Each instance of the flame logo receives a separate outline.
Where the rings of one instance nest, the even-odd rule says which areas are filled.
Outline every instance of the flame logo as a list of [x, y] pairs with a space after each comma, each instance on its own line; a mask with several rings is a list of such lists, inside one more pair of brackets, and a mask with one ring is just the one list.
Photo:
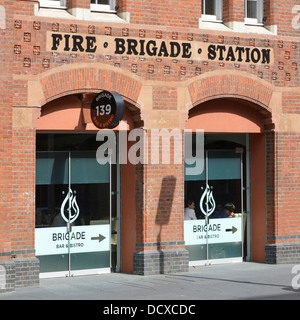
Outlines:
[[[69, 190], [69, 191], [66, 196], [62, 203], [61, 208], [61, 215], [64, 220], [71, 223], [75, 221], [79, 215], [80, 211], [76, 200], [76, 196], [71, 189], [70, 187]], [[68, 213], [66, 217], [65, 212], [65, 211]], [[74, 214], [71, 213], [74, 212]]]
[[[213, 193], [211, 189], [207, 183], [205, 190], [202, 195], [200, 201], [199, 206], [200, 204], [200, 208], [203, 214], [208, 217], [209, 216], [214, 212], [216, 205], [213, 197]], [[207, 210], [204, 210], [203, 205], [205, 200], [206, 199], [205, 205], [206, 209]]]

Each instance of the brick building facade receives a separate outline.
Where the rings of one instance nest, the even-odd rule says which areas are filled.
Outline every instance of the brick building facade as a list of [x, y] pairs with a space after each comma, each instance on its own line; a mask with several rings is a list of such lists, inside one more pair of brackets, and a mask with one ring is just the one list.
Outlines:
[[[71, 258], [74, 266], [80, 254], [87, 254], [77, 269], [92, 270], [106, 267], [109, 271], [117, 258], [116, 271], [143, 274], [163, 273], [185, 270], [194, 261], [239, 258], [245, 260], [269, 263], [300, 263], [300, 193], [299, 189], [300, 129], [300, 101], [299, 48], [300, 8], [297, 1], [241, 0], [191, 1], [153, 1], [111, 0], [103, 1], [75, 0], [59, 1], [1, 0], [1, 94], [0, 125], [1, 139], [0, 162], [0, 262], [2, 279], [0, 290], [12, 290], [17, 286], [37, 285], [40, 274], [62, 271], [55, 269], [70, 252], [44, 253], [40, 246], [46, 239], [46, 222], [37, 225], [39, 209], [48, 218], [50, 205], [62, 213], [61, 204], [67, 191], [65, 178], [55, 177], [62, 167], [53, 169], [62, 155], [54, 152], [68, 152], [62, 163], [71, 163], [74, 159], [88, 168], [91, 160], [75, 154], [81, 151], [95, 152], [98, 146], [84, 142], [83, 135], [94, 141], [98, 130], [84, 113], [97, 93], [103, 90], [118, 92], [125, 102], [126, 135], [138, 127], [149, 140], [153, 129], [180, 130], [182, 145], [181, 153], [182, 163], [124, 163], [109, 171], [109, 180], [87, 178], [67, 176], [66, 180], [76, 185], [78, 204], [82, 214], [88, 207], [79, 195], [89, 189], [85, 199], [102, 198], [96, 190], [105, 196], [93, 208], [109, 210], [109, 233], [116, 228], [117, 242], [109, 235], [108, 253], [95, 258], [93, 249], [88, 253], [79, 251]], [[194, 195], [197, 209], [203, 186], [212, 182], [216, 201], [218, 193], [223, 202], [233, 199], [238, 203], [236, 210], [241, 215], [243, 232], [240, 238], [221, 248], [211, 240], [201, 244], [189, 243], [185, 234], [184, 207], [189, 194]], [[184, 156], [184, 136], [187, 129], [204, 130], [206, 168], [216, 162], [224, 167], [217, 177], [191, 178], [185, 173]], [[226, 197], [222, 186], [235, 191], [235, 197]], [[231, 167], [238, 173], [236, 178], [224, 172]], [[229, 154], [234, 149], [235, 155], [225, 157], [216, 155], [221, 151]], [[170, 150], [172, 158], [177, 150], [172, 143]], [[241, 243], [237, 254], [226, 253], [236, 251], [235, 243]], [[108, 261], [107, 265], [95, 262], [102, 258]], [[108, 171], [99, 171], [98, 176], [106, 176]], [[52, 169], [52, 177], [42, 173]], [[120, 127], [113, 129], [120, 134]]]

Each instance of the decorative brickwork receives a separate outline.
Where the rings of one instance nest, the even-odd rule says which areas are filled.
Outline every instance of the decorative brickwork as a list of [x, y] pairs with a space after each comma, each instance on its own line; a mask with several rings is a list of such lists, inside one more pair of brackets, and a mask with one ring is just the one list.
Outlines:
[[138, 98], [141, 87], [141, 84], [135, 80], [118, 72], [111, 70], [104, 70], [100, 68], [90, 68], [89, 65], [83, 65], [79, 68], [68, 68], [68, 71], [63, 70], [46, 76], [41, 79], [41, 84], [44, 96], [44, 100], [39, 103], [44, 104], [50, 101], [69, 94], [79, 93], [83, 91], [88, 92], [98, 92], [106, 87], [106, 90], [116, 91], [125, 97], [128, 101], [136, 102]]
[[247, 78], [244, 75], [236, 73], [236, 74], [213, 75], [205, 77], [192, 83], [189, 87], [189, 90], [193, 105], [197, 105], [198, 104], [214, 98], [227, 97], [233, 97], [248, 100], [263, 106], [268, 111], [270, 111], [269, 105], [272, 94], [272, 89], [263, 81], [257, 79]]

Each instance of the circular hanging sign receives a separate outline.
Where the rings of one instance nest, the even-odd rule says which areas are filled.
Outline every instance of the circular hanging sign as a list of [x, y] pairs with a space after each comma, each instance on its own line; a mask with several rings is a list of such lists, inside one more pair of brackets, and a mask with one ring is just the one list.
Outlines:
[[117, 92], [102, 91], [95, 96], [92, 102], [91, 107], [91, 118], [93, 123], [97, 128], [102, 129], [106, 128], [111, 129], [116, 127], [122, 119], [124, 114], [125, 108], [125, 104], [123, 99], [120, 94], [116, 93]]

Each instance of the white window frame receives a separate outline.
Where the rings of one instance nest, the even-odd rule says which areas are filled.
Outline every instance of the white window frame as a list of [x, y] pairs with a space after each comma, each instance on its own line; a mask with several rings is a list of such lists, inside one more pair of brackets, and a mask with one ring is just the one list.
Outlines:
[[[263, 25], [263, 0], [245, 0], [245, 24], [256, 25]], [[247, 2], [250, 1], [256, 1], [257, 3], [257, 7], [256, 18], [247, 18]]]
[[91, 3], [90, 5], [91, 11], [106, 12], [116, 12], [115, 9], [116, 1], [114, 0], [109, 0], [109, 4], [107, 5], [99, 4], [95, 4]]
[[[222, 22], [223, 20], [223, 0], [202, 0], [202, 21], [218, 22]], [[207, 1], [214, 1], [215, 13], [214, 15], [205, 14], [205, 2]]]
[[39, 0], [40, 7], [53, 8], [59, 8], [66, 9], [66, 0]]

